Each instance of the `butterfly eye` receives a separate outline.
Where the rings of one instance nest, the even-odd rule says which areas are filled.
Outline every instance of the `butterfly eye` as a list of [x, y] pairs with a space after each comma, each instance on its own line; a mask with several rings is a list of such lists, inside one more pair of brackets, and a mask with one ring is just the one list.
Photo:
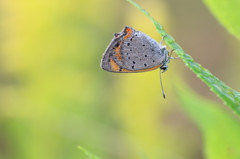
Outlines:
[[168, 67], [167, 65], [164, 65], [159, 68], [162, 70], [164, 71], [162, 73], [166, 71], [167, 71]]

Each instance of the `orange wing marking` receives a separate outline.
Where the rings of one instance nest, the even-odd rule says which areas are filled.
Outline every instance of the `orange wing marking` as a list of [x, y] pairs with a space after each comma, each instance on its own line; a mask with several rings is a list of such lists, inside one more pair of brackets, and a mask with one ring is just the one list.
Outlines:
[[126, 39], [131, 36], [132, 32], [132, 29], [128, 27], [125, 29], [125, 32], [128, 34], [123, 37], [125, 39]]
[[122, 60], [122, 55], [121, 57], [120, 49], [122, 42], [123, 41], [118, 42], [120, 43], [119, 46], [114, 49], [115, 53], [114, 56], [116, 56], [118, 60]]
[[120, 68], [112, 59], [111, 57], [110, 60], [110, 64], [112, 71], [119, 72]]
[[161, 63], [160, 65], [150, 68], [138, 70], [134, 70], [122, 69], [121, 72], [124, 72], [122, 73], [126, 72], [124, 73], [129, 73], [133, 72], [131, 73], [144, 72], [151, 71], [161, 67], [162, 65]]
[[130, 70], [122, 68], [116, 64], [116, 62], [111, 58], [109, 63], [113, 72], [117, 72], [121, 73], [119, 72], [126, 73], [132, 73], [145, 72], [154, 70], [159, 68], [163, 65], [161, 64], [159, 65], [154, 67], [145, 69], [137, 70]]

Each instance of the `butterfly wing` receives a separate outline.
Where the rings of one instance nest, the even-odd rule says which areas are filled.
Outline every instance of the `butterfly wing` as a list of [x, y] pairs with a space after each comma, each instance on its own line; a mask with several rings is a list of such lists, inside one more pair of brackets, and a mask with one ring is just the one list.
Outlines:
[[130, 27], [125, 27], [122, 32], [115, 35], [114, 39], [112, 40], [103, 57], [101, 65], [103, 69], [111, 72], [126, 73], [143, 72], [153, 70], [158, 68], [162, 66], [164, 62], [164, 57], [165, 55], [161, 49], [160, 45], [156, 41], [145, 34], [143, 32], [137, 31]]
[[122, 43], [123, 36], [127, 35], [126, 34], [125, 32], [119, 32], [121, 33], [116, 33], [115, 32], [114, 37], [105, 51], [105, 53], [103, 55], [101, 62], [101, 68], [107, 71], [112, 72], [119, 72], [120, 68], [113, 59], [118, 56], [120, 59], [120, 46]]

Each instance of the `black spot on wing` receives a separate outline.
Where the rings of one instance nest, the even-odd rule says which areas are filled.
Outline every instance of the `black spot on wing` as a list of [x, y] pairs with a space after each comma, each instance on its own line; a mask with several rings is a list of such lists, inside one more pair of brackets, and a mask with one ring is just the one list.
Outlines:
[[120, 43], [120, 41], [119, 41], [114, 45], [114, 49], [115, 48], [119, 47]]

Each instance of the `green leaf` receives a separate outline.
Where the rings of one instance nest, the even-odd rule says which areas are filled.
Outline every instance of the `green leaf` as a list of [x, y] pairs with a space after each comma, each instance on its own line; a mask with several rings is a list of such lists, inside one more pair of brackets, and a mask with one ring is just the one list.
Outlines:
[[84, 152], [88, 157], [90, 159], [100, 159], [100, 158], [92, 154], [84, 148], [80, 146], [77, 147]]
[[213, 14], [218, 20], [229, 32], [235, 36], [240, 39], [240, 1], [238, 0], [204, 0], [205, 3]]
[[160, 23], [159, 23], [152, 17], [150, 15], [147, 11], [143, 9], [136, 3], [131, 0], [127, 0], [147, 16], [153, 23], [156, 27], [158, 32], [163, 36], [167, 36], [163, 39], [169, 46], [169, 47], [173, 49], [184, 62], [186, 66], [190, 68], [197, 76], [199, 78], [206, 84], [210, 87], [210, 91], [211, 89], [219, 98], [223, 100], [225, 104], [229, 106], [233, 111], [240, 115], [240, 93], [232, 89], [226, 85], [220, 80], [216, 77], [211, 74], [210, 71], [204, 68], [199, 64], [194, 61], [191, 56], [185, 53], [182, 49], [174, 40], [171, 36], [167, 34], [163, 28]]
[[234, 116], [221, 109], [220, 110], [221, 106], [197, 95], [189, 89], [186, 85], [181, 82], [177, 81], [175, 88], [175, 90], [180, 98], [181, 106], [189, 113], [187, 113], [199, 127], [203, 134], [205, 157], [211, 159], [240, 159], [240, 141], [239, 137], [240, 131], [240, 121]]

